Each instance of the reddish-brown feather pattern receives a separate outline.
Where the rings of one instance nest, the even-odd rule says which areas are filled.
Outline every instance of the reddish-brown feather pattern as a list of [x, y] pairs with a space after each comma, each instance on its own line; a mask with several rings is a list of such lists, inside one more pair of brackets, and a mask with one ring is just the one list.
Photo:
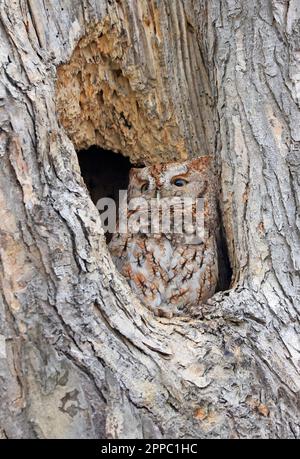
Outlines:
[[[173, 234], [128, 234], [124, 235], [114, 234], [110, 244], [110, 250], [116, 265], [128, 281], [130, 285], [141, 301], [158, 315], [169, 317], [178, 313], [188, 313], [189, 309], [199, 307], [214, 294], [218, 279], [218, 270], [216, 240], [216, 234], [218, 227], [216, 204], [216, 180], [211, 157], [206, 156], [180, 163], [162, 164], [131, 170], [128, 192], [128, 199], [139, 197], [149, 200], [156, 196], [158, 189], [162, 198], [182, 197], [204, 198], [204, 215], [205, 237], [201, 244], [195, 245], [186, 242], [183, 235]], [[185, 186], [176, 188], [173, 181], [177, 178], [181, 178], [188, 182]], [[144, 183], [148, 184], [147, 190], [143, 193], [141, 189]], [[173, 208], [173, 216], [182, 209]], [[191, 209], [195, 218], [196, 205]], [[164, 218], [162, 212], [159, 218]]]

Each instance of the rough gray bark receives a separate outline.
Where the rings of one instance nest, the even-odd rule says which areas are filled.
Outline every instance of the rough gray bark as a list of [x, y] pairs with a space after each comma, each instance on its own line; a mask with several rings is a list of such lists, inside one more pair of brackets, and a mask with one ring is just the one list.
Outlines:
[[[299, 249], [299, 155], [295, 148], [300, 141], [299, 118], [299, 67], [300, 11], [296, 0], [284, 1], [206, 0], [136, 0], [18, 1], [1, 0], [0, 136], [0, 283], [0, 437], [79, 438], [111, 438], [300, 437]], [[199, 318], [155, 319], [133, 296], [110, 261], [97, 213], [81, 178], [75, 149], [93, 143], [112, 148], [148, 163], [214, 152], [219, 165], [222, 213], [234, 277], [230, 291], [217, 294]], [[67, 108], [75, 99], [62, 98], [62, 89], [68, 92], [68, 81], [56, 76], [59, 65], [78, 62], [85, 73], [86, 64], [75, 50], [81, 38], [82, 47], [101, 34], [122, 36], [120, 29], [126, 32], [118, 56], [101, 54], [98, 67], [115, 65], [129, 81], [127, 98], [145, 104], [133, 127], [137, 136], [141, 118], [151, 135], [137, 147], [117, 116], [110, 132], [121, 132], [110, 146], [104, 123], [96, 136], [91, 112], [106, 111], [94, 106], [77, 111], [76, 122], [90, 120], [81, 138]], [[68, 67], [60, 67], [61, 75], [67, 75]], [[151, 154], [151, 141], [157, 146]]]

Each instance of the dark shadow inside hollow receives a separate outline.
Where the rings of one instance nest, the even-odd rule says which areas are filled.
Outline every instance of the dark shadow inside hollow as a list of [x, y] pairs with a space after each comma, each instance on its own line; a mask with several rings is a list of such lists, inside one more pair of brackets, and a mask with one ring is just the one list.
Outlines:
[[[129, 174], [132, 165], [127, 157], [92, 145], [88, 150], [82, 150], [78, 152], [78, 158], [82, 176], [84, 180], [93, 202], [97, 205], [98, 200], [102, 198], [112, 198], [115, 202], [118, 210], [119, 196], [119, 190], [127, 190], [128, 186]], [[111, 238], [111, 234], [107, 233], [106, 237], [108, 243]]]

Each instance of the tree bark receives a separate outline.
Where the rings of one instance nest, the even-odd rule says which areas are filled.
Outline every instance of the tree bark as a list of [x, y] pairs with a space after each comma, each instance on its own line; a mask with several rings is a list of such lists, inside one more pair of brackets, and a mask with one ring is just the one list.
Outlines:
[[[7, 1], [0, 2], [1, 69], [0, 74], [0, 285], [0, 437], [7, 438], [280, 438], [300, 437], [300, 388], [299, 271], [300, 267], [299, 176], [300, 29], [300, 10], [296, 0], [245, 1], [241, 0], [145, 0]], [[105, 242], [98, 213], [89, 196], [81, 176], [75, 150], [93, 145], [121, 152], [136, 162], [153, 163], [214, 153], [219, 168], [221, 212], [233, 275], [230, 291], [217, 293], [198, 317], [165, 319], [153, 317], [139, 302], [113, 266]]]

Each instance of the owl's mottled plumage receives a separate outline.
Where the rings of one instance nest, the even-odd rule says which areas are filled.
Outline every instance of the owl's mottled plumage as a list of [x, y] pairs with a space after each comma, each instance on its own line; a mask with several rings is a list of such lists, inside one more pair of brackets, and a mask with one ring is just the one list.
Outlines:
[[[128, 199], [143, 197], [147, 200], [155, 197], [159, 194], [161, 198], [185, 197], [198, 198], [204, 198], [204, 218], [205, 236], [200, 244], [190, 244], [183, 234], [170, 233], [148, 234], [138, 233], [114, 234], [109, 246], [115, 263], [141, 301], [158, 315], [169, 317], [180, 312], [186, 312], [190, 309], [202, 304], [214, 294], [218, 279], [218, 266], [216, 240], [217, 222], [215, 174], [213, 170], [211, 157], [205, 156], [191, 161], [162, 164], [131, 170], [129, 180]], [[180, 186], [175, 186], [178, 178], [182, 180]]]

